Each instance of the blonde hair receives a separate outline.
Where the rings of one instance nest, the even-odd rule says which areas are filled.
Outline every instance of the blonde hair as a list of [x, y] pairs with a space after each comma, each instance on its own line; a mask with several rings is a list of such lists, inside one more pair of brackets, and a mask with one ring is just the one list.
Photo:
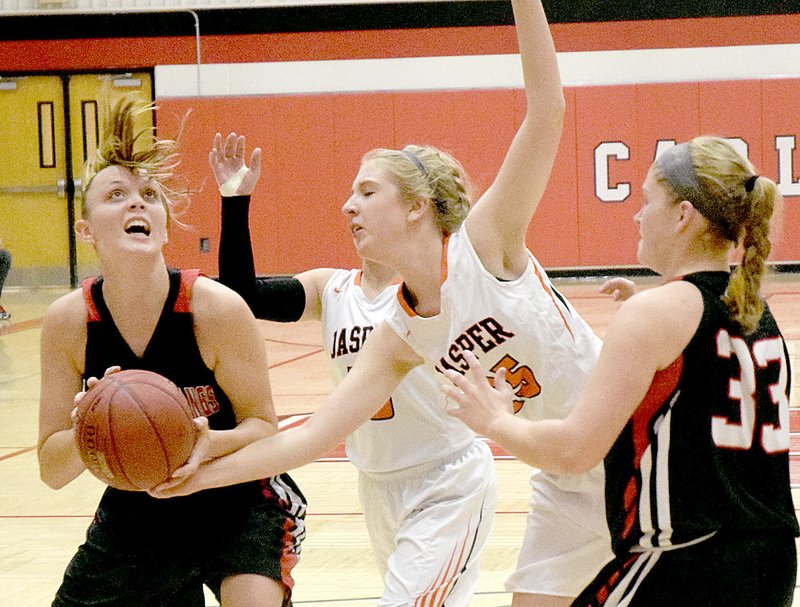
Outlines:
[[95, 176], [104, 169], [110, 166], [122, 166], [136, 175], [152, 180], [157, 184], [163, 203], [167, 212], [168, 224], [177, 214], [178, 204], [188, 202], [188, 191], [174, 189], [168, 185], [173, 178], [175, 170], [179, 163], [177, 149], [177, 140], [161, 139], [155, 136], [154, 128], [148, 127], [135, 130], [135, 119], [139, 115], [155, 111], [154, 103], [145, 103], [132, 96], [124, 96], [107, 109], [101, 140], [94, 157], [88, 159], [84, 167], [82, 216], [87, 216], [86, 195]]
[[381, 161], [400, 191], [402, 200], [408, 202], [419, 197], [429, 198], [433, 203], [436, 224], [443, 235], [449, 235], [458, 229], [466, 217], [471, 205], [471, 187], [466, 172], [458, 161], [442, 150], [429, 146], [407, 145], [401, 150], [395, 150], [380, 148], [370, 151], [363, 157], [362, 162], [377, 159]]
[[[687, 145], [696, 179], [695, 192], [683, 193], [709, 222], [713, 233], [719, 239], [743, 245], [743, 256], [741, 262], [733, 272], [723, 299], [729, 308], [734, 319], [747, 333], [752, 332], [758, 325], [764, 309], [764, 303], [760, 293], [761, 282], [766, 268], [765, 262], [771, 250], [770, 231], [770, 220], [781, 199], [777, 186], [772, 180], [759, 175], [748, 159], [740, 155], [730, 143], [720, 137], [702, 136], [691, 140]], [[682, 199], [681, 195], [662, 174], [662, 180]]]

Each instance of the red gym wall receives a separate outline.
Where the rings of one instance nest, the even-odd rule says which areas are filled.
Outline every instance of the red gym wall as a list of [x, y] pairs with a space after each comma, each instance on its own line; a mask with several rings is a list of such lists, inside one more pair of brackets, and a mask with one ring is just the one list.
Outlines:
[[[206, 161], [214, 133], [235, 130], [266, 151], [262, 179], [253, 201], [251, 214], [257, 269], [263, 273], [291, 273], [318, 266], [350, 266], [358, 263], [339, 209], [346, 199], [362, 153], [376, 146], [397, 147], [410, 142], [434, 144], [450, 151], [463, 161], [479, 193], [491, 182], [525, 109], [521, 90], [496, 90], [159, 99], [158, 127], [162, 137], [176, 134], [179, 121], [187, 114], [182, 142], [183, 174], [197, 191], [185, 220], [190, 230], [175, 230], [167, 252], [171, 263], [215, 274], [219, 226], [218, 195]], [[800, 80], [790, 79], [567, 88], [567, 120], [551, 182], [529, 232], [529, 245], [548, 268], [635, 265], [636, 228], [631, 218], [640, 205], [640, 185], [659, 140], [684, 140], [702, 132], [741, 138], [749, 145], [750, 155], [763, 174], [777, 180], [779, 172], [776, 140], [800, 134]], [[496, 27], [283, 34], [202, 37], [204, 63], [219, 63], [516, 53], [514, 28]], [[552, 28], [558, 51], [800, 43], [800, 15], [776, 16], [670, 21], [556, 24]], [[196, 61], [194, 37], [0, 42], [0, 72], [42, 72], [150, 67], [161, 64], [191, 64]], [[599, 163], [608, 167], [607, 188], [630, 188], [630, 194], [620, 202], [602, 202], [596, 194]], [[777, 261], [800, 261], [800, 244], [785, 236], [771, 256]], [[786, 197], [785, 233], [800, 220], [799, 195]], [[793, 149], [790, 159], [791, 182], [800, 178], [800, 153]], [[605, 150], [627, 150], [628, 160], [596, 154]], [[210, 253], [200, 253], [199, 239], [209, 238]]]
[[[183, 172], [192, 184], [204, 184], [186, 217], [193, 231], [174, 233], [169, 255], [183, 263], [214, 273], [216, 256], [199, 253], [199, 238], [208, 238], [215, 253], [219, 230], [218, 195], [206, 164], [213, 133], [235, 131], [266, 152], [263, 177], [252, 203], [251, 219], [257, 269], [265, 273], [294, 272], [316, 266], [357, 264], [340, 206], [346, 199], [362, 153], [374, 147], [399, 147], [409, 142], [428, 143], [447, 149], [463, 161], [479, 193], [492, 181], [524, 110], [524, 96], [520, 90], [426, 93], [420, 92], [164, 100], [160, 101], [159, 124], [163, 133], [177, 132], [177, 119], [191, 110], [185, 123]], [[640, 186], [660, 140], [685, 140], [699, 133], [717, 133], [747, 141], [751, 158], [766, 176], [778, 178], [775, 137], [798, 132], [800, 111], [800, 82], [776, 80], [574, 88], [566, 89], [567, 111], [564, 132], [551, 181], [529, 231], [529, 246], [547, 267], [618, 266], [636, 264], [637, 229], [631, 218], [641, 205]], [[620, 202], [603, 202], [595, 195], [598, 162], [607, 162], [609, 187], [629, 187], [630, 195]], [[800, 260], [800, 242], [784, 237], [774, 251], [773, 260]], [[599, 145], [619, 141], [629, 150], [628, 160], [594, 158]], [[786, 198], [786, 226], [800, 222], [797, 196]]]

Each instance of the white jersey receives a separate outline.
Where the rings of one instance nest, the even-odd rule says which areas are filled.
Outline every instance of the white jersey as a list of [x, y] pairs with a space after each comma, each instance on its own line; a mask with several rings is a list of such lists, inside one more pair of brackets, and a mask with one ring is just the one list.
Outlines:
[[472, 350], [487, 371], [507, 367], [506, 380], [514, 387], [516, 413], [530, 419], [563, 418], [574, 405], [599, 354], [602, 342], [571, 306], [556, 290], [532, 254], [523, 274], [515, 280], [501, 281], [484, 269], [463, 226], [446, 240], [443, 253], [440, 314], [432, 317], [419, 317], [399, 292], [397, 303], [386, 318], [393, 330], [439, 372], [449, 368], [463, 373], [467, 368], [462, 352]]
[[[391, 398], [372, 419], [357, 429], [346, 440], [346, 455], [358, 469], [369, 472], [382, 472], [398, 470], [443, 458], [463, 448], [475, 439], [474, 433], [462, 423], [445, 413], [445, 399], [441, 391], [438, 376], [430, 366], [423, 365], [412, 370], [395, 390]], [[357, 355], [370, 331], [380, 323], [394, 306], [397, 298], [397, 285], [389, 286], [372, 300], [368, 299], [360, 286], [361, 270], [336, 270], [323, 290], [321, 318], [325, 347], [333, 365], [335, 383], [339, 382], [354, 364]]]

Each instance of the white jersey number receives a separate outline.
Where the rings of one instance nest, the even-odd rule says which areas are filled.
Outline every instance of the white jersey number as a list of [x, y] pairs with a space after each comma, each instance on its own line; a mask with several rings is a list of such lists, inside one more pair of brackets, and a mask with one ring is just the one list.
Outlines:
[[[738, 337], [732, 337], [724, 329], [717, 335], [717, 352], [720, 357], [727, 358], [736, 357], [740, 375], [729, 380], [729, 398], [739, 402], [739, 421], [732, 421], [724, 416], [712, 416], [712, 438], [718, 447], [747, 450], [752, 447], [756, 432], [760, 430], [760, 445], [766, 453], [773, 453], [789, 451], [789, 404], [786, 392], [788, 377], [788, 367], [782, 340], [778, 337], [758, 341], [752, 345], [752, 353], [744, 340]], [[764, 423], [756, 425], [757, 410], [756, 397], [757, 371], [775, 363], [779, 365], [778, 383], [768, 385], [768, 391], [773, 403], [778, 409], [778, 424]]]

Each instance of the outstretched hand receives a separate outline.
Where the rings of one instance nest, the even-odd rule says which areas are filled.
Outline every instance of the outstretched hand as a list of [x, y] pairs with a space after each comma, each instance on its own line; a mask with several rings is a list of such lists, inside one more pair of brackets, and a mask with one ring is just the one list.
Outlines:
[[477, 433], [491, 438], [492, 429], [498, 420], [504, 417], [514, 415], [514, 391], [506, 380], [506, 370], [503, 366], [497, 371], [493, 379], [486, 374], [476, 356], [470, 351], [466, 351], [463, 356], [469, 367], [468, 371], [463, 375], [448, 369], [444, 373], [453, 385], [443, 385], [442, 389], [449, 402], [458, 406], [448, 406], [447, 413], [463, 422]]
[[186, 463], [174, 471], [170, 478], [148, 491], [151, 496], [158, 498], [167, 498], [190, 494], [202, 489], [196, 474], [206, 460], [210, 442], [210, 431], [207, 418], [201, 417], [193, 419], [197, 433], [197, 440], [190, 456]]
[[261, 148], [255, 148], [251, 154], [249, 167], [245, 164], [246, 138], [231, 131], [223, 142], [221, 134], [217, 133], [214, 138], [212, 150], [209, 154], [209, 164], [212, 169], [222, 196], [250, 195], [254, 189], [259, 179], [261, 167]]
[[635, 283], [628, 279], [620, 277], [615, 277], [604, 282], [600, 289], [600, 293], [612, 295], [614, 301], [625, 301], [635, 294]]

